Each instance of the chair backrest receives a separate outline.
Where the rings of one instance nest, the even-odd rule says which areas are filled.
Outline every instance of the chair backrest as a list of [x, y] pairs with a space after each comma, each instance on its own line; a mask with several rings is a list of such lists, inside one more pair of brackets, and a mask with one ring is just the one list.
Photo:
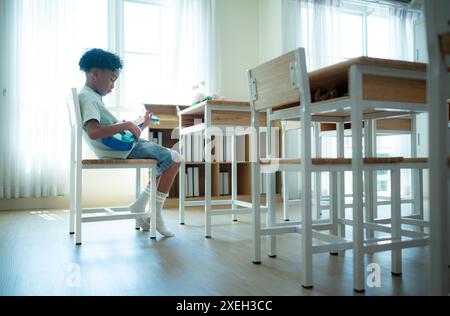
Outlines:
[[67, 105], [69, 113], [69, 117], [71, 126], [77, 126], [81, 127], [81, 114], [77, 88], [71, 88], [71, 92], [68, 98], [67, 99]]
[[247, 71], [247, 76], [249, 89], [250, 99], [256, 111], [262, 111], [271, 108], [297, 103], [310, 103], [309, 81], [307, 76], [305, 56], [304, 48], [299, 48], [295, 50], [271, 60]]
[[80, 161], [82, 154], [82, 131], [81, 127], [82, 127], [81, 113], [78, 95], [77, 88], [71, 88], [71, 92], [68, 98], [66, 103], [68, 108], [69, 118], [71, 126], [71, 146], [72, 150], [71, 157], [76, 161]]

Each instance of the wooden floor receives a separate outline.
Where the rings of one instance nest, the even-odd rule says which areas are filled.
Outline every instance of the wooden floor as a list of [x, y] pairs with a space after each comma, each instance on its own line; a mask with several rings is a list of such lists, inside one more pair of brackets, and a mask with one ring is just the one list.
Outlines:
[[[227, 295], [285, 295], [289, 296], [306, 295], [362, 295], [354, 293], [352, 283], [352, 251], [347, 251], [344, 256], [331, 256], [327, 254], [319, 254], [314, 256], [314, 288], [309, 290], [300, 286], [300, 236], [296, 234], [287, 234], [278, 237], [278, 258], [270, 258], [264, 255], [260, 265], [251, 264], [252, 246], [250, 216], [240, 216], [238, 222], [232, 222], [229, 216], [213, 216], [212, 239], [204, 239], [203, 212], [199, 209], [188, 209], [186, 216], [186, 226], [177, 225], [178, 211], [172, 208], [164, 211], [167, 224], [177, 235], [172, 238], [162, 238], [159, 234], [157, 240], [149, 240], [149, 233], [134, 230], [134, 221], [129, 220], [112, 222], [83, 224], [83, 246], [74, 246], [74, 236], [68, 234], [68, 211], [0, 211], [0, 295], [206, 295], [210, 296]], [[364, 257], [366, 264], [374, 262], [381, 265], [381, 288], [367, 288], [364, 295], [426, 295], [428, 291], [428, 247], [403, 250], [403, 277], [393, 277], [390, 272], [390, 252], [384, 252]]]

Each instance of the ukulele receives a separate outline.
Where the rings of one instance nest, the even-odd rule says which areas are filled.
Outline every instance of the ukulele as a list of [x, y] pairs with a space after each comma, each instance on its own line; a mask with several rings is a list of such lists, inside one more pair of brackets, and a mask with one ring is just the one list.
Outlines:
[[[132, 148], [135, 141], [137, 141], [133, 134], [129, 130], [125, 130], [112, 136], [100, 139], [101, 142], [113, 150], [120, 151], [128, 151]], [[145, 118], [139, 118], [133, 122], [143, 131], [143, 125]], [[153, 115], [151, 118], [151, 123], [158, 125], [159, 123], [159, 118]]]

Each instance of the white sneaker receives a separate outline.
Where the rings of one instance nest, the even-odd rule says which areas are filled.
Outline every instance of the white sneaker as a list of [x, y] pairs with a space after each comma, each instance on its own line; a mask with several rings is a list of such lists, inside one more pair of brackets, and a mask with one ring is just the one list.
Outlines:
[[141, 229], [144, 231], [149, 231], [150, 229], [150, 218], [140, 218], [135, 220], [135, 225], [136, 229], [142, 228]]

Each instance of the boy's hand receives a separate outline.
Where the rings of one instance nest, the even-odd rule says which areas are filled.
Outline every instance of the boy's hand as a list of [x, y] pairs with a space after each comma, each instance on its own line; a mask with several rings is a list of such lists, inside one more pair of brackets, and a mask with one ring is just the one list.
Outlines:
[[134, 136], [137, 139], [139, 139], [141, 132], [141, 130], [137, 125], [130, 121], [129, 121], [125, 124], [127, 124], [127, 128], [126, 129], [130, 131]]
[[152, 112], [146, 112], [144, 116], [144, 121], [142, 127], [143, 125], [143, 129], [150, 125], [151, 119], [151, 118], [153, 114]]

